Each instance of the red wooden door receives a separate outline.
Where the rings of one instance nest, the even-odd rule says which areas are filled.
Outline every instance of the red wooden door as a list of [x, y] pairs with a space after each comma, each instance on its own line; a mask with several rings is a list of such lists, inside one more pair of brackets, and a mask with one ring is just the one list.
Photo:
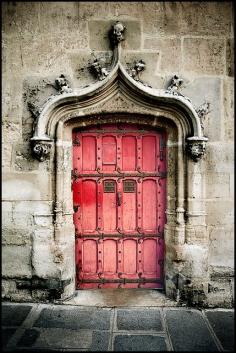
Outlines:
[[164, 243], [163, 234], [165, 221], [166, 185], [166, 152], [165, 145], [166, 137], [165, 132], [123, 124], [125, 125], [105, 125], [100, 128], [91, 128], [84, 131], [73, 131], [73, 166], [72, 177], [74, 217], [76, 240], [76, 276], [77, 288], [163, 288], [163, 275]]

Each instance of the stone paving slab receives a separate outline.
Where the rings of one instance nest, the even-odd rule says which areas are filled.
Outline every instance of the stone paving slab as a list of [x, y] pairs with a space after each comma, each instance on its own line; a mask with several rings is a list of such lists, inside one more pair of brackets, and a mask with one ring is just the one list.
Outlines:
[[39, 317], [34, 324], [34, 327], [51, 328], [55, 328], [76, 329], [87, 329], [108, 330], [110, 326], [110, 319], [111, 311], [108, 309], [100, 309], [98, 310], [94, 308], [92, 309], [82, 309], [75, 307], [66, 310], [61, 306], [59, 307], [55, 307], [51, 309], [44, 308], [41, 313]]
[[37, 339], [40, 335], [40, 334], [39, 330], [35, 329], [26, 329], [23, 335], [20, 339], [18, 343], [17, 342], [17, 346], [22, 347], [32, 347]]
[[2, 323], [2, 332], [3, 336], [1, 349], [5, 352], [45, 352], [62, 351], [66, 352], [87, 351], [207, 351], [234, 351], [234, 317], [233, 310], [198, 310], [193, 308], [153, 307], [100, 308], [96, 307], [78, 307], [69, 305], [35, 304], [28, 305], [7, 303], [2, 305], [3, 318]]
[[42, 350], [49, 349], [51, 346], [55, 349], [68, 349], [72, 350], [75, 349], [79, 350], [98, 351], [107, 351], [108, 349], [109, 339], [110, 333], [105, 331], [74, 330], [56, 329], [49, 328], [45, 329], [27, 329], [24, 333], [17, 345], [17, 348], [27, 348], [31, 347], [35, 350]]
[[234, 330], [234, 312], [230, 311], [210, 311], [206, 310], [206, 315], [217, 337], [220, 341], [222, 345], [225, 350], [229, 350], [233, 347], [235, 343]]
[[110, 333], [105, 331], [94, 331], [92, 334], [92, 343], [89, 350], [92, 351], [107, 351], [109, 347], [109, 343]]
[[2, 328], [1, 333], [1, 340], [3, 348], [5, 346], [6, 346], [9, 340], [13, 335], [16, 331], [16, 328]]
[[166, 317], [168, 329], [171, 337], [171, 341], [174, 349], [174, 351], [205, 351], [214, 352], [219, 351], [208, 328], [202, 317], [200, 312], [191, 310], [186, 310], [181, 309], [177, 310], [166, 310]]
[[160, 311], [153, 308], [149, 308], [147, 309], [139, 309], [117, 310], [117, 328], [120, 330], [149, 330], [162, 331], [163, 329], [161, 321]]
[[[70, 330], [62, 328], [49, 328], [45, 329], [35, 330], [37, 329], [26, 330], [23, 336], [17, 346], [29, 346], [29, 342], [33, 348], [48, 348], [52, 347], [57, 348], [87, 349], [91, 346], [92, 342], [92, 331], [84, 330], [76, 331], [78, 330]], [[29, 340], [28, 335], [32, 336]]]
[[2, 306], [1, 319], [2, 325], [7, 326], [17, 326], [21, 325], [31, 310], [32, 308], [32, 306], [17, 305], [4, 305]]
[[134, 335], [130, 334], [128, 335], [117, 335], [114, 340], [114, 351], [141, 351], [145, 352], [150, 351], [166, 351], [167, 347], [165, 342], [165, 338], [152, 335]]

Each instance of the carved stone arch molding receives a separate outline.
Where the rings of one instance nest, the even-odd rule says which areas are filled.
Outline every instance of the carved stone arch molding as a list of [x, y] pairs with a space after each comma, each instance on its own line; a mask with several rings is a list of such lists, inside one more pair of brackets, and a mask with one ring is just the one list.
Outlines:
[[[204, 182], [201, 171], [204, 161], [199, 161], [204, 153], [207, 139], [203, 134], [200, 118], [190, 100], [179, 93], [175, 81], [167, 90], [159, 89], [154, 89], [146, 85], [133, 74], [129, 74], [120, 62], [121, 49], [119, 32], [114, 43], [113, 60], [110, 67], [104, 70], [95, 63], [95, 68], [99, 69], [98, 82], [88, 87], [71, 90], [64, 81], [64, 76], [60, 78], [61, 86], [60, 94], [49, 98], [39, 112], [35, 127], [34, 134], [31, 140], [34, 154], [41, 162], [51, 156], [51, 161], [55, 159], [54, 177], [55, 183], [54, 206], [54, 239], [58, 252], [63, 254], [63, 259], [60, 263], [61, 280], [68, 284], [62, 291], [62, 299], [73, 295], [75, 288], [75, 267], [74, 254], [75, 234], [73, 222], [73, 210], [71, 186], [72, 150], [72, 128], [111, 122], [124, 122], [146, 124], [154, 128], [164, 128], [168, 134], [168, 139], [167, 213], [167, 223], [165, 227], [165, 242], [166, 246], [165, 267], [165, 287], [166, 295], [173, 298], [183, 298], [190, 289], [194, 287], [204, 292], [207, 281], [207, 268], [198, 265], [207, 258], [207, 241], [205, 221], [204, 188]], [[139, 63], [135, 65], [138, 72]], [[197, 252], [197, 262], [195, 256]]]

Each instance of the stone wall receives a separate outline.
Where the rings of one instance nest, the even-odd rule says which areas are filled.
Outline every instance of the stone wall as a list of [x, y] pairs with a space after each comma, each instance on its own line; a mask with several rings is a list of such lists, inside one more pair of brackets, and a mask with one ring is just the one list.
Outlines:
[[53, 161], [48, 161], [43, 164], [34, 159], [31, 153], [30, 144], [35, 118], [34, 107], [40, 107], [51, 94], [55, 94], [55, 79], [62, 73], [67, 77], [72, 87], [83, 87], [94, 82], [94, 77], [89, 73], [88, 64], [92, 62], [91, 50], [97, 55], [109, 59], [111, 53], [107, 33], [111, 25], [118, 19], [124, 23], [127, 29], [126, 40], [123, 44], [123, 63], [128, 67], [133, 60], [142, 58], [147, 64], [141, 79], [156, 88], [166, 88], [172, 76], [176, 73], [184, 79], [182, 93], [190, 98], [197, 108], [207, 100], [210, 104], [210, 111], [204, 120], [204, 133], [209, 139], [202, 169], [198, 172], [205, 177], [206, 222], [209, 241], [209, 252], [207, 262], [209, 273], [209, 281], [206, 301], [207, 305], [231, 306], [233, 301], [232, 289], [233, 285], [234, 247], [233, 216], [234, 158], [233, 149], [234, 103], [233, 99], [234, 69], [233, 6], [232, 2], [48, 2], [10, 2], [2, 4], [3, 36], [3, 83], [2, 130], [3, 182], [2, 186], [3, 248], [2, 255], [3, 297], [14, 300], [40, 300], [59, 295], [64, 284], [59, 283], [59, 294], [57, 280], [61, 273], [60, 258], [53, 237], [53, 216], [52, 212], [54, 196], [53, 179], [51, 172]]

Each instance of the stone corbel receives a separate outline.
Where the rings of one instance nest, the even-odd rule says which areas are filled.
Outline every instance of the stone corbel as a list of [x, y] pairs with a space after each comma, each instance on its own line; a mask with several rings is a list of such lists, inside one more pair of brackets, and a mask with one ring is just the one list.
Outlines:
[[31, 141], [32, 147], [32, 151], [34, 155], [40, 162], [45, 161], [48, 157], [49, 159], [50, 152], [52, 147], [53, 141], [48, 138], [49, 139], [42, 139], [32, 138]]
[[206, 143], [208, 140], [208, 138], [204, 137], [198, 137], [195, 136], [187, 138], [187, 147], [186, 145], [188, 155], [189, 155], [194, 162], [198, 162], [201, 159], [205, 152], [206, 147]]

